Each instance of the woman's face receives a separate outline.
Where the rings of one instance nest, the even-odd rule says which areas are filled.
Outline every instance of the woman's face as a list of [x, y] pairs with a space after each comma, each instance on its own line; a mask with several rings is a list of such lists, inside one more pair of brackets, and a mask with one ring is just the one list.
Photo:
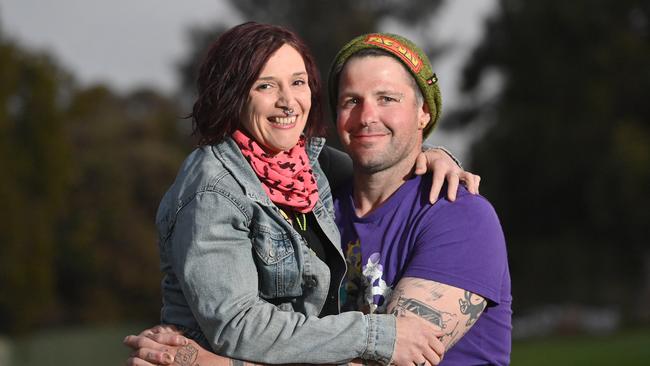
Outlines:
[[[275, 153], [292, 148], [297, 142], [306, 124], [311, 105], [311, 93], [308, 83], [308, 76], [302, 56], [290, 45], [284, 44], [269, 59], [263, 68], [257, 80], [253, 83], [241, 121], [242, 125], [258, 143]], [[288, 116], [285, 111], [292, 108], [293, 112]]]

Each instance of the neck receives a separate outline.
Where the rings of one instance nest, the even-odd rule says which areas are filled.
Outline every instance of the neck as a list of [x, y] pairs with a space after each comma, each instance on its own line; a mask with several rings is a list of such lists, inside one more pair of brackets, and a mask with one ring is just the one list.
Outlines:
[[355, 167], [354, 172], [354, 186], [353, 193], [356, 215], [359, 217], [363, 217], [382, 205], [386, 201], [413, 175], [413, 169], [417, 155], [419, 154], [419, 149], [416, 149], [408, 156], [390, 168], [376, 172], [367, 172]]

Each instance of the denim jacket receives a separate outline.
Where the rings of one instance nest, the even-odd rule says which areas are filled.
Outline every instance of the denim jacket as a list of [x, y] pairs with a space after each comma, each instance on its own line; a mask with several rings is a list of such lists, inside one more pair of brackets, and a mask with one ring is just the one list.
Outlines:
[[[259, 180], [233, 140], [227, 137], [222, 143], [196, 149], [184, 162], [174, 183], [162, 199], [156, 218], [161, 258], [163, 307], [161, 313], [162, 322], [177, 325], [203, 346], [223, 356], [263, 363], [342, 363], [358, 357], [384, 364], [389, 363], [395, 346], [396, 322], [394, 316], [350, 312], [318, 318], [326, 299], [331, 279], [340, 283], [341, 278], [330, 279], [330, 270], [304, 242], [302, 238], [283, 217], [264, 191]], [[336, 264], [346, 268], [340, 248], [340, 235], [335, 225], [331, 191], [317, 160], [325, 139], [314, 138], [307, 145], [307, 150], [318, 185], [320, 197], [313, 211], [322, 230], [329, 240], [323, 245], [335, 245], [340, 255]]]

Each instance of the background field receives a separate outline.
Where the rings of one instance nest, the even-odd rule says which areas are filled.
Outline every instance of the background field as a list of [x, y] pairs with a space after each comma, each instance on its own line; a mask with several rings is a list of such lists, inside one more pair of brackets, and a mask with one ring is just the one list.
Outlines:
[[[120, 344], [125, 335], [142, 329], [143, 325], [136, 324], [98, 328], [74, 328], [41, 332], [29, 337], [9, 342], [13, 355], [12, 360], [3, 360], [0, 354], [0, 366], [34, 366], [38, 365], [95, 366], [110, 366], [123, 365], [129, 352]], [[542, 339], [514, 342], [511, 365], [520, 366], [554, 365], [589, 366], [607, 365], [644, 366], [650, 365], [650, 329], [639, 329], [625, 331], [615, 335], [599, 337], [587, 336], [563, 336], [552, 339]]]

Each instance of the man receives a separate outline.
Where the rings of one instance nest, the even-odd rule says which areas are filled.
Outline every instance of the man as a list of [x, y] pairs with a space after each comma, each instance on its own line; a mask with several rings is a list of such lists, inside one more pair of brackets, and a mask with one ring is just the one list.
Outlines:
[[448, 348], [443, 365], [508, 364], [510, 348], [510, 283], [504, 239], [497, 217], [489, 203], [482, 197], [469, 194], [464, 188], [460, 188], [455, 204], [442, 199], [430, 205], [427, 194], [432, 177], [413, 176], [411, 171], [425, 137], [434, 127], [440, 112], [440, 93], [428, 59], [412, 42], [396, 35], [372, 34], [355, 38], [338, 53], [330, 73], [330, 99], [337, 116], [337, 128], [343, 145], [352, 158], [354, 166], [353, 186], [338, 192], [335, 204], [337, 220], [348, 262], [348, 272], [343, 301], [343, 310], [388, 311], [400, 316], [420, 316], [433, 324], [444, 334], [440, 340]]
[[352, 158], [354, 166], [353, 188], [336, 194], [336, 220], [342, 236], [343, 249], [348, 261], [348, 272], [343, 310], [363, 309], [369, 312], [386, 311], [402, 316], [419, 316], [428, 320], [445, 333], [441, 339], [447, 350], [443, 365], [509, 364], [511, 309], [510, 282], [504, 238], [497, 216], [486, 198], [469, 194], [461, 187], [455, 202], [440, 200], [432, 206], [426, 198], [426, 188], [431, 176], [412, 176], [410, 169], [420, 150], [423, 139], [433, 128], [440, 112], [440, 94], [435, 76], [426, 57], [412, 42], [399, 36], [386, 34], [372, 34], [355, 38], [339, 52], [330, 73], [329, 86], [330, 98], [337, 113], [337, 128], [344, 148]]

